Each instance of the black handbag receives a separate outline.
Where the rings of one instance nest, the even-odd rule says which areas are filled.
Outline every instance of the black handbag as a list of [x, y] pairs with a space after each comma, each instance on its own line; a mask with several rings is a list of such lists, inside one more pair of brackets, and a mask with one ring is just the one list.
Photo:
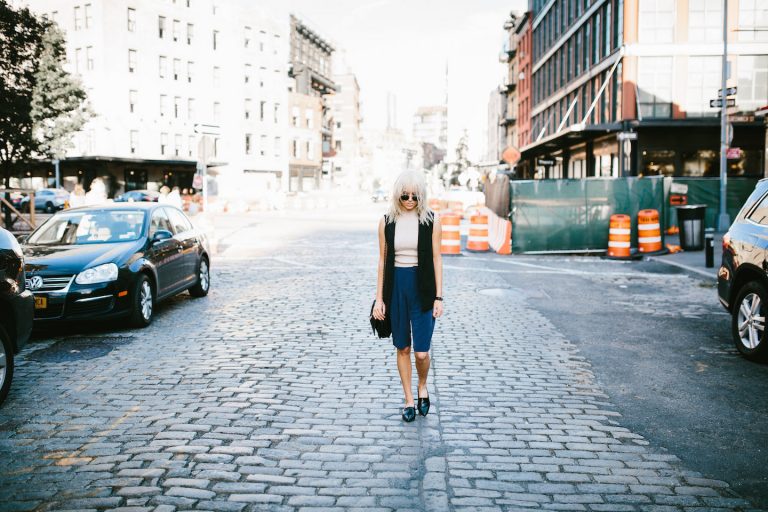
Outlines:
[[386, 338], [390, 337], [392, 332], [390, 318], [388, 313], [385, 309], [385, 320], [379, 320], [373, 317], [373, 312], [376, 302], [374, 299], [371, 309], [369, 317], [371, 326], [374, 334], [381, 338]]

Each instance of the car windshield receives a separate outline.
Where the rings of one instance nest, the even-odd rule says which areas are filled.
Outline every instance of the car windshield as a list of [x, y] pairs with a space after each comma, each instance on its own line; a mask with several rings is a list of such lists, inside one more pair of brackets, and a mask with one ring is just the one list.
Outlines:
[[120, 210], [100, 210], [94, 211], [63, 213], [54, 216], [30, 236], [26, 243], [41, 245], [77, 245], [124, 242], [137, 240], [141, 236], [145, 215], [144, 211]]

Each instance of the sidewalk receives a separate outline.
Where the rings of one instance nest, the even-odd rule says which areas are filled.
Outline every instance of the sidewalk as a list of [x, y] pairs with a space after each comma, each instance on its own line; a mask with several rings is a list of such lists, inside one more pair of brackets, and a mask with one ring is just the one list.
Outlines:
[[[655, 256], [646, 256], [648, 260], [655, 261], [678, 267], [693, 273], [716, 280], [717, 278], [717, 269], [719, 268], [722, 257], [722, 241], [723, 233], [714, 232], [714, 267], [710, 268], [706, 268], [706, 250], [694, 251], [683, 251], [678, 253]], [[672, 245], [680, 245], [678, 235], [667, 235], [665, 238], [665, 244]]]

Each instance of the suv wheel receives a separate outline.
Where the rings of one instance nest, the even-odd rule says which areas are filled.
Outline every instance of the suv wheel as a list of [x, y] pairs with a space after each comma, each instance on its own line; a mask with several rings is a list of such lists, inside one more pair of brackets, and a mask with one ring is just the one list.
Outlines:
[[768, 357], [768, 340], [765, 339], [766, 315], [768, 311], [768, 294], [764, 285], [758, 282], [750, 282], [740, 290], [735, 301], [732, 316], [732, 333], [734, 342], [739, 352], [749, 359], [755, 361], [765, 361]]
[[45, 206], [45, 213], [49, 213], [50, 214], [55, 212], [55, 208], [52, 202], [47, 202]]
[[2, 342], [0, 348], [0, 406], [3, 403], [9, 391], [12, 379], [14, 366], [14, 357], [12, 344], [10, 339], [3, 329], [0, 326], [0, 341]]

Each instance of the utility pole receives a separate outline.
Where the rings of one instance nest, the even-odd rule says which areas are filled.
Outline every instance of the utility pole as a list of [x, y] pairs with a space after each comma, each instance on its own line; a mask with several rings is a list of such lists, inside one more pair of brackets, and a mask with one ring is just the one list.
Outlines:
[[727, 86], [728, 71], [727, 32], [727, 18], [728, 0], [723, 0], [723, 49], [722, 66], [721, 89], [721, 133], [720, 156], [720, 205], [718, 223], [718, 230], [721, 232], [726, 232], [730, 225], [730, 219], [726, 209], [727, 189], [727, 147], [728, 143], [727, 136], [727, 94], [726, 90]]

